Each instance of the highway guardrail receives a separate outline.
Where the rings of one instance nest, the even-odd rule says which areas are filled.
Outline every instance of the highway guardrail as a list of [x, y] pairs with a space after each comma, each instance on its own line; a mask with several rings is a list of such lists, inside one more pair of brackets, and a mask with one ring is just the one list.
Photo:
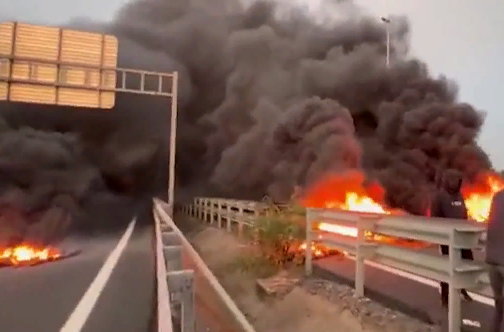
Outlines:
[[156, 249], [156, 269], [157, 291], [157, 332], [173, 332], [173, 325], [170, 300], [170, 293], [168, 289], [166, 265], [163, 252], [162, 231], [161, 223], [159, 218], [155, 218], [155, 227]]
[[[166, 279], [163, 279], [161, 275], [158, 280], [167, 280], [167, 285], [170, 295], [171, 312], [175, 317], [179, 316], [182, 323], [182, 332], [207, 330], [211, 331], [232, 332], [255, 332], [255, 330], [210, 270], [196, 251], [173, 221], [167, 211], [170, 211], [168, 204], [155, 198], [154, 203], [154, 217], [160, 230], [159, 239], [164, 248], [157, 254], [165, 260]], [[177, 303], [182, 305], [181, 315], [176, 311]], [[161, 313], [168, 314], [167, 309]], [[171, 332], [169, 329], [162, 332]]]
[[[308, 208], [307, 213], [306, 232], [308, 244], [313, 241], [320, 242], [328, 246], [352, 252], [356, 256], [355, 288], [358, 295], [364, 295], [364, 273], [365, 259], [397, 269], [449, 284], [449, 308], [448, 323], [450, 332], [459, 332], [461, 328], [461, 307], [460, 290], [480, 287], [479, 280], [485, 269], [484, 264], [461, 259], [461, 249], [473, 249], [477, 247], [482, 233], [486, 231], [484, 226], [466, 221], [436, 218], [425, 218], [405, 216], [391, 216], [387, 215]], [[368, 231], [387, 236], [391, 236], [449, 246], [449, 256], [433, 255], [419, 252], [411, 248], [395, 246], [388, 243], [383, 243], [368, 240], [365, 235]], [[341, 236], [318, 231], [315, 226], [319, 222], [342, 226], [357, 228], [357, 237]], [[310, 275], [312, 271], [312, 260], [311, 246], [307, 245], [306, 250], [306, 274]]]
[[256, 218], [268, 212], [268, 205], [261, 202], [239, 200], [215, 198], [195, 198], [193, 204], [181, 206], [184, 212], [190, 216], [198, 218], [207, 221], [211, 224], [217, 223], [219, 228], [223, 227], [223, 221], [226, 225], [226, 229], [230, 232], [236, 224], [240, 237], [243, 233], [244, 227], [249, 227], [253, 226]]
[[[480, 240], [486, 231], [486, 226], [475, 222], [451, 219], [411, 216], [362, 213], [329, 209], [307, 208], [306, 213], [306, 242], [318, 242], [330, 247], [344, 251], [356, 257], [355, 288], [358, 295], [364, 295], [364, 261], [370, 261], [440, 282], [441, 281], [448, 283], [450, 288], [448, 324], [450, 332], [459, 332], [461, 327], [460, 298], [459, 289], [482, 289], [488, 281], [486, 274], [486, 267], [483, 262], [464, 260], [460, 258], [462, 249], [476, 249], [480, 244]], [[182, 210], [189, 215], [222, 227], [224, 221], [229, 232], [233, 224], [238, 224], [238, 234], [242, 233], [243, 227], [252, 226], [257, 217], [268, 213], [268, 205], [262, 202], [242, 201], [229, 199], [197, 197], [192, 204], [181, 206]], [[436, 255], [422, 252], [406, 246], [398, 246], [391, 242], [374, 241], [364, 235], [368, 232], [388, 236], [420, 241], [449, 247], [449, 256]], [[346, 227], [352, 227], [358, 230], [356, 237], [342, 235], [320, 231], [316, 226], [320, 222]], [[312, 275], [312, 258], [311, 245], [306, 245], [305, 271], [307, 275]]]

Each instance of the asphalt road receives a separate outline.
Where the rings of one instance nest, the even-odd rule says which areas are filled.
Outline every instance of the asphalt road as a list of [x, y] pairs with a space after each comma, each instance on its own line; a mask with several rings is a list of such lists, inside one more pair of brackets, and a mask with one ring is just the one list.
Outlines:
[[71, 236], [64, 240], [59, 246], [64, 250], [81, 249], [82, 253], [74, 257], [33, 267], [13, 268], [0, 268], [0, 331], [13, 332], [50, 332], [54, 331], [75, 332], [117, 331], [130, 332], [150, 331], [155, 317], [155, 262], [153, 252], [153, 226], [150, 201], [145, 199], [141, 202], [114, 198], [89, 203], [89, 213], [80, 222]]
[[[431, 324], [438, 323], [443, 319], [441, 307], [439, 290], [434, 283], [429, 285], [419, 280], [414, 280], [410, 277], [398, 274], [391, 270], [387, 271], [382, 268], [366, 265], [365, 272], [365, 295], [376, 300], [391, 308], [404, 312]], [[353, 286], [355, 273], [355, 265], [353, 260], [345, 257], [335, 256], [314, 261], [314, 275], [317, 276], [342, 282]], [[467, 321], [463, 327], [463, 331], [489, 331], [489, 324], [491, 320], [493, 307], [477, 301], [469, 302], [462, 301], [462, 318]], [[475, 326], [473, 322], [478, 322], [480, 326]]]

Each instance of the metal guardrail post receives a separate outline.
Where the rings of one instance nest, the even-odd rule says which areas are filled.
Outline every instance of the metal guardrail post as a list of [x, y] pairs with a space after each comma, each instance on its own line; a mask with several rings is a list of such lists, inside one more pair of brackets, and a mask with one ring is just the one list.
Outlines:
[[199, 219], [203, 220], [204, 207], [203, 204], [203, 199], [198, 199], [197, 202]]
[[166, 263], [166, 267], [167, 271], [182, 270], [182, 249], [180, 245], [174, 245], [176, 246], [170, 245], [172, 246], [164, 246], [163, 251]]
[[460, 288], [455, 284], [456, 276], [456, 268], [460, 265], [461, 261], [461, 249], [455, 246], [457, 233], [454, 229], [450, 235], [449, 255], [450, 275], [449, 289], [448, 318], [448, 332], [459, 332], [461, 328], [461, 309]]
[[185, 271], [185, 279], [184, 288], [182, 292], [182, 326], [183, 332], [195, 332], [195, 325], [196, 321], [195, 316], [195, 302], [194, 279], [194, 271]]
[[306, 217], [306, 246], [305, 253], [306, 251], [305, 260], [305, 272], [306, 276], [311, 276], [313, 272], [312, 261], [312, 254], [311, 245], [313, 240], [312, 237], [312, 216], [313, 212], [312, 209], [308, 208], [307, 210]]
[[363, 246], [366, 242], [365, 235], [365, 230], [362, 226], [362, 223], [357, 223], [357, 252], [355, 266], [355, 291], [358, 296], [364, 296], [365, 267], [365, 263], [363, 250]]
[[209, 201], [210, 207], [209, 211], [210, 213], [210, 222], [211, 226], [213, 224], [215, 219], [214, 220], [215, 216], [215, 202], [212, 200]]
[[195, 218], [199, 218], [199, 201], [196, 197], [193, 202], [194, 212], [194, 216]]
[[[255, 243], [258, 243], [260, 239], [260, 231], [259, 227], [256, 227], [254, 230], [254, 239]], [[257, 208], [255, 209], [254, 210], [254, 217], [256, 221], [257, 221], [260, 216], [260, 214]]]
[[228, 201], [227, 204], [227, 232], [231, 232], [232, 215], [232, 211], [231, 206]]
[[242, 204], [239, 204], [238, 211], [238, 216], [237, 220], [238, 224], [238, 236], [241, 237], [243, 236], [243, 225], [244, 209]]
[[[449, 284], [449, 301], [448, 322], [449, 332], [459, 332], [461, 327], [461, 308], [460, 289], [456, 288], [451, 281]], [[451, 259], [451, 257], [456, 255], [460, 250], [450, 250], [450, 266], [452, 266], [453, 262], [451, 262], [457, 258]]]
[[217, 202], [218, 209], [217, 210], [217, 220], [218, 228], [221, 228], [222, 226], [222, 202], [223, 201], [219, 200]]
[[167, 273], [167, 278], [166, 278], [170, 292], [176, 293], [180, 293], [180, 299], [182, 311], [181, 324], [181, 332], [194, 332], [196, 320], [195, 318], [194, 291], [194, 270], [184, 270], [182, 271], [174, 271]]
[[208, 199], [204, 199], [204, 218], [205, 222], [209, 222], [209, 215], [211, 214], [210, 207], [210, 200]]
[[355, 267], [356, 269], [355, 280], [355, 288], [357, 296], [365, 296], [365, 260], [373, 253], [376, 246], [371, 243], [368, 243], [366, 239], [366, 231], [373, 231], [375, 219], [366, 218], [360, 218], [357, 223], [356, 259], [356, 263]]
[[[182, 263], [182, 254], [180, 245], [164, 245], [167, 244], [179, 244], [180, 242], [176, 236], [176, 234], [170, 229], [169, 233], [163, 233], [164, 240], [163, 255], [167, 273], [175, 271], [183, 270]], [[179, 297], [179, 292], [175, 292], [169, 288], [170, 303], [173, 307], [173, 302], [174, 303], [180, 302]], [[180, 314], [177, 307], [174, 307], [171, 310], [173, 315], [180, 317]]]
[[202, 214], [201, 221], [202, 219], [205, 223], [207, 220], [206, 218], [207, 216], [206, 208], [207, 209], [206, 203], [206, 199], [202, 198], [200, 198], [201, 202], [201, 210]]

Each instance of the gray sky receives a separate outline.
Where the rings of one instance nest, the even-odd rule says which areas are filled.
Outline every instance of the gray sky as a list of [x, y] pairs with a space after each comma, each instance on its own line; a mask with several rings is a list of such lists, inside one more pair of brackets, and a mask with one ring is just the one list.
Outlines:
[[[408, 14], [412, 27], [412, 53], [427, 62], [434, 74], [443, 73], [457, 81], [460, 86], [460, 99], [470, 103], [487, 112], [487, 117], [480, 142], [491, 157], [496, 167], [500, 169], [504, 168], [504, 151], [498, 140], [504, 136], [504, 108], [497, 96], [504, 96], [504, 1], [500, 0], [357, 0], [361, 5], [377, 15], [398, 14]], [[128, 0], [86, 0], [82, 1], [70, 0], [0, 0], [1, 17], [31, 22], [47, 22], [55, 24], [62, 23], [73, 17], [89, 17], [99, 20], [109, 20], [117, 8]], [[308, 4], [315, 11], [323, 0], [297, 0]]]

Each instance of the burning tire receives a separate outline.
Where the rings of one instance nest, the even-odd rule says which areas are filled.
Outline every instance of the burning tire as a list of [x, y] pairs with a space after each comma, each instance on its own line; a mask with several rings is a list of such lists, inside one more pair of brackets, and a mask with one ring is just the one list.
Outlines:
[[39, 265], [45, 263], [52, 262], [72, 257], [77, 255], [81, 252], [80, 250], [68, 251], [65, 252], [55, 247], [38, 247], [28, 244], [22, 244], [15, 246], [6, 248], [0, 251], [0, 267], [23, 267]]

